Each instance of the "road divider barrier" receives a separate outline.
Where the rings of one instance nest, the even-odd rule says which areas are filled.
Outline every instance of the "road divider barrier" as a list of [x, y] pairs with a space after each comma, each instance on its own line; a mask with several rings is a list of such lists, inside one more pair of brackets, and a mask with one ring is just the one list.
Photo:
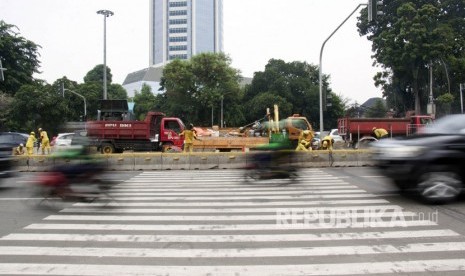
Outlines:
[[[108, 170], [121, 171], [176, 170], [197, 170], [220, 169], [239, 169], [245, 167], [253, 162], [253, 157], [254, 151], [250, 152], [220, 152], [216, 153], [210, 152], [176, 153], [162, 153], [158, 152], [148, 153], [134, 153], [112, 154], [105, 155], [97, 154], [93, 158], [101, 158], [103, 163], [108, 166]], [[334, 150], [333, 152], [325, 151], [296, 152], [289, 162], [299, 168], [326, 167], [342, 167], [373, 166], [372, 153], [368, 150]], [[53, 166], [71, 164], [78, 162], [73, 160], [57, 158], [52, 155], [36, 155], [32, 156], [17, 156], [13, 157], [13, 163], [18, 171], [47, 171]]]
[[161, 170], [162, 168], [162, 153], [135, 153], [133, 154], [134, 160], [134, 166], [135, 164], [134, 170], [138, 171], [139, 170], [143, 171], [156, 170]]

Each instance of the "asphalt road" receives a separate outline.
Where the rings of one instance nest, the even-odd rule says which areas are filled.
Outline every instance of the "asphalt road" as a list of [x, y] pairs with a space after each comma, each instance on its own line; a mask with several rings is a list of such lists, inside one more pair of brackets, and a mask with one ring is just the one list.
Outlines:
[[21, 174], [2, 183], [0, 190], [0, 275], [255, 275], [398, 275], [465, 275], [465, 200], [441, 206], [423, 205], [413, 198], [400, 195], [389, 181], [372, 168], [364, 167], [358, 168], [341, 167], [302, 170], [300, 182], [284, 186], [282, 181], [268, 181], [244, 183], [241, 170], [110, 172], [109, 177], [120, 182], [112, 191], [113, 202], [104, 208], [97, 203], [71, 203], [60, 206], [56, 209], [31, 207], [27, 188], [38, 175], [33, 173]]

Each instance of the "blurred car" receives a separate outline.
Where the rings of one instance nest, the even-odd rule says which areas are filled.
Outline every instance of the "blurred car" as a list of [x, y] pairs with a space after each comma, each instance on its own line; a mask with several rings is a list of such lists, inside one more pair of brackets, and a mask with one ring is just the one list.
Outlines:
[[374, 137], [368, 136], [364, 136], [358, 141], [357, 142], [354, 147], [356, 149], [366, 149], [371, 147], [373, 142], [377, 142], [379, 140]]
[[11, 153], [13, 148], [18, 146], [21, 142], [24, 146], [26, 144], [28, 137], [28, 135], [23, 133], [13, 132], [0, 132], [0, 148], [5, 149], [5, 148], [9, 148], [9, 153]]
[[444, 117], [438, 120], [433, 124], [423, 129], [421, 134], [400, 139], [385, 139], [373, 144], [373, 155], [378, 167], [382, 173], [392, 179], [395, 185], [402, 190], [414, 191], [424, 201], [432, 203], [443, 203], [454, 200], [463, 192], [465, 176], [465, 114], [458, 114]]
[[52, 140], [51, 145], [51, 146], [56, 147], [65, 147], [70, 146], [74, 135], [76, 134], [72, 133], [60, 133]]
[[13, 148], [18, 146], [22, 143], [25, 146], [27, 139], [28, 135], [26, 134], [14, 132], [0, 132], [0, 178], [5, 178], [11, 176], [13, 170], [12, 161], [11, 163]]

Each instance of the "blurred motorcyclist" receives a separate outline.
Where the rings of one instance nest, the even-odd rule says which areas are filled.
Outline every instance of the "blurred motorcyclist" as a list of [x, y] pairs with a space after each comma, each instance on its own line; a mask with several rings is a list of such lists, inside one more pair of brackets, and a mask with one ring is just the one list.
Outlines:
[[55, 158], [60, 159], [64, 159], [70, 161], [74, 161], [67, 164], [57, 166], [52, 169], [54, 171], [63, 173], [67, 177], [70, 182], [75, 182], [76, 179], [82, 180], [91, 179], [100, 173], [104, 171], [104, 167], [101, 160], [94, 158], [89, 152], [89, 146], [78, 145], [57, 152], [53, 154]]
[[312, 150], [311, 146], [312, 138], [313, 140], [313, 135], [311, 131], [309, 130], [303, 130], [305, 131], [301, 131], [299, 136], [297, 148], [294, 150], [299, 151], [310, 151]]
[[265, 170], [271, 173], [276, 170], [280, 170], [289, 165], [291, 156], [295, 151], [293, 148], [291, 143], [286, 135], [277, 134], [275, 137], [279, 137], [280, 138], [273, 139], [269, 144], [265, 144], [257, 147], [253, 150], [259, 150], [253, 156], [256, 168], [260, 170]]

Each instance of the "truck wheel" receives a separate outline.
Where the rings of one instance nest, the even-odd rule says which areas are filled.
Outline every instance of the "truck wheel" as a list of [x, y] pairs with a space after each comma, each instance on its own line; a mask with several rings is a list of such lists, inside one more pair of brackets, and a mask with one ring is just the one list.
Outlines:
[[104, 154], [111, 154], [115, 152], [115, 150], [113, 146], [114, 145], [108, 144], [102, 144], [101, 148], [101, 152]]
[[167, 142], [168, 143], [164, 143], [162, 146], [162, 152], [174, 152], [176, 151], [172, 149], [173, 145], [173, 143]]
[[462, 191], [463, 187], [462, 180], [459, 174], [453, 169], [447, 170], [435, 170], [426, 172], [421, 175], [417, 187], [418, 195], [424, 200], [429, 203], [446, 203], [455, 200], [459, 196]]

